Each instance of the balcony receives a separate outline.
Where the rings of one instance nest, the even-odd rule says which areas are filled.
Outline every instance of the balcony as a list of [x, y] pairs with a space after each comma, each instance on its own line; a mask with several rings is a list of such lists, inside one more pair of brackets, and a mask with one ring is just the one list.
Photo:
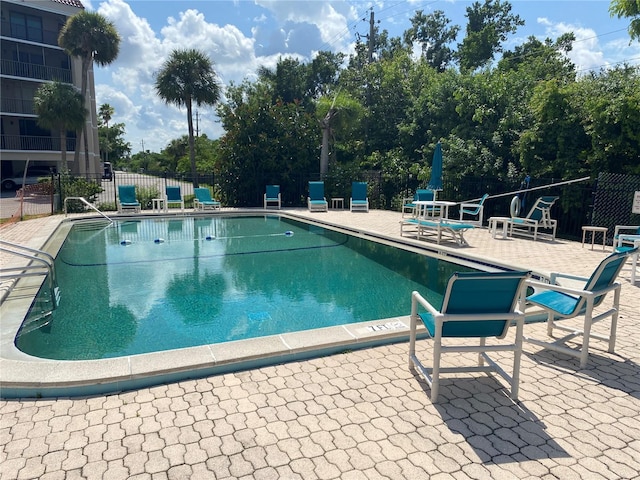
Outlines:
[[33, 99], [7, 98], [3, 96], [0, 100], [0, 111], [4, 114], [12, 113], [14, 114], [18, 114], [35, 115], [34, 104]]
[[[59, 137], [34, 136], [16, 135], [0, 135], [0, 150], [30, 151], [46, 151], [61, 152], [61, 141]], [[66, 138], [66, 148], [67, 152], [72, 152], [75, 150], [76, 138]]]
[[3, 75], [49, 81], [57, 81], [65, 83], [72, 83], [72, 79], [71, 70], [53, 67], [32, 63], [28, 63], [2, 59], [0, 66], [0, 73]]
[[58, 40], [59, 32], [55, 31], [37, 28], [30, 28], [13, 24], [13, 25], [8, 21], [2, 21], [0, 28], [2, 35], [8, 38], [19, 39], [58, 47]]

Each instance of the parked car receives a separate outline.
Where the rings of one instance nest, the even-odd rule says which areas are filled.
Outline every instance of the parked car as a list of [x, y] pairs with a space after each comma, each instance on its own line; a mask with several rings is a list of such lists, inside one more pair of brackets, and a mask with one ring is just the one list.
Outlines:
[[[51, 169], [48, 167], [39, 167], [36, 166], [32, 167], [28, 167], [26, 178], [24, 178], [24, 184], [29, 185], [38, 183], [39, 179], [44, 177], [49, 178], [51, 177]], [[8, 178], [3, 178], [1, 182], [2, 188], [6, 190], [14, 190], [22, 186], [23, 182], [24, 172], [20, 172], [19, 174]]]
[[104, 162], [103, 164], [103, 168], [102, 179], [109, 180], [107, 181], [112, 181], [113, 179], [113, 173], [112, 166], [110, 162]]

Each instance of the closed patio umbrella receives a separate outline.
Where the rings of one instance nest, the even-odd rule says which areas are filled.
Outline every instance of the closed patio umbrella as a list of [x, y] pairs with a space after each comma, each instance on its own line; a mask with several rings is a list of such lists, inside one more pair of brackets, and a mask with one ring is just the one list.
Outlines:
[[443, 190], [442, 172], [443, 166], [443, 161], [441, 144], [439, 141], [436, 145], [433, 156], [431, 177], [429, 182], [426, 188], [436, 191]]

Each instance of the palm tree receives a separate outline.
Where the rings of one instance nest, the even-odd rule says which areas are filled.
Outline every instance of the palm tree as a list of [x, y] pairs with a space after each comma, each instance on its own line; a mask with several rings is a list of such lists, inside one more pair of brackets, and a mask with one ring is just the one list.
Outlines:
[[35, 111], [38, 116], [37, 123], [43, 128], [59, 132], [61, 142], [62, 162], [63, 167], [68, 170], [66, 136], [68, 130], [78, 131], [85, 123], [88, 112], [84, 106], [83, 98], [80, 92], [72, 85], [58, 82], [41, 84], [33, 98]]
[[[82, 70], [81, 93], [83, 99], [87, 100], [88, 73], [93, 61], [101, 66], [109, 65], [117, 58], [119, 51], [120, 37], [113, 23], [100, 14], [95, 12], [83, 11], [70, 17], [61, 30], [58, 39], [58, 43], [69, 55], [82, 58]], [[87, 172], [89, 167], [89, 158], [86, 122], [82, 130], [82, 135], [84, 139], [85, 161]], [[76, 164], [79, 160], [79, 142], [77, 142], [74, 157]]]
[[207, 55], [195, 49], [189, 49], [181, 50], [177, 49], [172, 51], [169, 58], [163, 65], [156, 77], [155, 88], [158, 95], [168, 104], [174, 104], [179, 107], [186, 106], [187, 110], [189, 151], [194, 189], [198, 187], [197, 171], [195, 155], [195, 143], [193, 129], [192, 106], [194, 101], [198, 107], [204, 104], [215, 105], [220, 97], [220, 88], [212, 62]]
[[112, 117], [114, 113], [114, 109], [111, 105], [107, 104], [102, 104], [99, 109], [98, 116], [102, 119], [105, 124], [106, 128], [105, 133], [105, 162], [108, 162], [108, 156], [110, 148], [109, 139], [109, 126], [108, 124]]

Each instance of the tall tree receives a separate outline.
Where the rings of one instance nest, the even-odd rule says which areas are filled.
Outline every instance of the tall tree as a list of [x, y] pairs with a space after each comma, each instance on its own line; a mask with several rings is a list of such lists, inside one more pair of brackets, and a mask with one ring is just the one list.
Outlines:
[[430, 14], [426, 15], [419, 9], [411, 20], [412, 26], [409, 30], [405, 31], [404, 36], [405, 43], [411, 46], [416, 42], [421, 45], [422, 55], [430, 66], [441, 72], [444, 71], [453, 59], [453, 50], [446, 45], [454, 41], [460, 29], [459, 26], [448, 27], [450, 21], [445, 15], [443, 11], [437, 10]]
[[[69, 18], [61, 30], [58, 39], [58, 43], [69, 55], [81, 58], [82, 66], [81, 94], [86, 104], [88, 84], [88, 72], [93, 62], [101, 66], [109, 65], [117, 58], [119, 51], [120, 37], [113, 23], [100, 14], [95, 12], [83, 11]], [[86, 122], [82, 129], [82, 135], [84, 139], [85, 159], [85, 169], [89, 171], [89, 152]], [[74, 156], [74, 160], [78, 165], [80, 144], [76, 141], [76, 148]]]
[[508, 1], [500, 2], [500, 0], [485, 0], [483, 4], [476, 2], [466, 9], [466, 16], [468, 20], [465, 39], [458, 46], [457, 55], [461, 71], [472, 71], [493, 59], [495, 54], [502, 51], [502, 43], [507, 40], [507, 35], [516, 31], [518, 26], [524, 25], [524, 21], [518, 16], [511, 13], [511, 5]]
[[628, 29], [631, 39], [635, 39], [640, 41], [640, 0], [612, 0], [610, 4], [609, 11], [612, 16], [631, 18], [630, 24]]
[[105, 140], [104, 144], [105, 158], [105, 162], [108, 162], [109, 158], [110, 145], [109, 128], [109, 123], [114, 113], [114, 109], [111, 105], [107, 104], [102, 104], [99, 109], [98, 115], [104, 123], [106, 127], [105, 132]]
[[61, 146], [63, 168], [68, 170], [67, 159], [67, 144], [66, 139], [68, 130], [79, 130], [84, 124], [88, 113], [84, 105], [83, 98], [79, 91], [71, 85], [58, 82], [42, 84], [34, 94], [34, 109], [38, 116], [37, 123], [42, 127], [59, 133]]
[[317, 113], [319, 118], [318, 120], [322, 131], [322, 139], [320, 169], [320, 173], [322, 177], [327, 175], [329, 168], [329, 151], [330, 141], [335, 135], [338, 130], [349, 130], [359, 123], [359, 120], [363, 113], [361, 104], [346, 95], [337, 92], [332, 100], [328, 97], [319, 98]]
[[213, 68], [213, 63], [206, 54], [195, 49], [177, 49], [171, 52], [169, 59], [163, 65], [156, 77], [155, 88], [158, 95], [168, 104], [174, 104], [179, 107], [186, 106], [187, 111], [189, 146], [192, 179], [194, 188], [198, 188], [197, 168], [195, 154], [195, 146], [192, 109], [194, 101], [198, 107], [204, 104], [214, 106], [220, 99], [220, 88], [216, 74]]

